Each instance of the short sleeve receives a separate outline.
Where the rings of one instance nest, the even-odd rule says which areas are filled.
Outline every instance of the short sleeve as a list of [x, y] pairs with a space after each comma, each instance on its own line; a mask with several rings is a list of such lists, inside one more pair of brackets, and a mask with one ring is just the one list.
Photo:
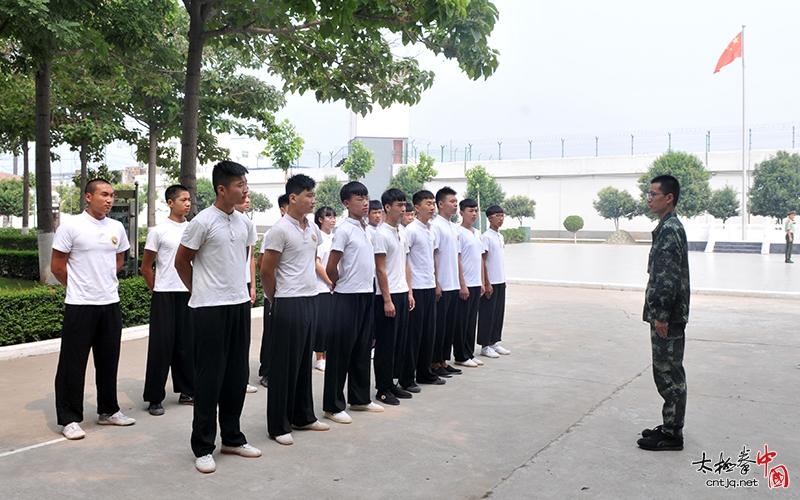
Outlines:
[[485, 234], [481, 237], [481, 240], [483, 245], [483, 249], [484, 253], [488, 252], [490, 250], [489, 243], [489, 238], [488, 236], [487, 238]]
[[349, 232], [342, 227], [335, 233], [333, 238], [331, 247], [331, 251], [343, 252], [349, 241]]
[[374, 239], [374, 254], [387, 254], [387, 245], [386, 236], [380, 232], [376, 232]]
[[154, 226], [148, 233], [146, 238], [145, 249], [157, 253], [160, 245], [160, 233]]
[[202, 222], [195, 218], [187, 224], [187, 226], [183, 233], [180, 244], [192, 250], [199, 250], [205, 240], [206, 234], [206, 229]]
[[262, 245], [262, 250], [269, 250], [283, 253], [285, 248], [286, 240], [285, 235], [282, 228], [274, 226], [265, 236]]
[[119, 238], [119, 244], [117, 248], [117, 253], [122, 253], [130, 249], [130, 245], [127, 234], [124, 227], [121, 223], [117, 223]]
[[254, 224], [248, 217], [244, 216], [248, 225], [248, 235], [247, 242], [246, 246], [252, 247], [256, 244], [257, 240], [257, 235]]
[[70, 253], [72, 249], [74, 238], [71, 230], [71, 226], [65, 224], [58, 227], [54, 236], [52, 248], [63, 253]]

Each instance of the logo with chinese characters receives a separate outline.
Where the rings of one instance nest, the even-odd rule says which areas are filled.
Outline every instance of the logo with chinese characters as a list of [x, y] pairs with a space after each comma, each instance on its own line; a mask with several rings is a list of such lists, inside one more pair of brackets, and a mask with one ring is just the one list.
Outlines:
[[733, 488], [742, 487], [758, 487], [760, 483], [757, 477], [747, 477], [753, 469], [755, 473], [754, 466], [764, 466], [764, 476], [770, 489], [788, 488], [790, 481], [787, 467], [782, 464], [770, 466], [777, 456], [777, 451], [770, 451], [766, 443], [763, 452], [757, 451], [755, 461], [751, 457], [751, 451], [745, 444], [734, 461], [731, 457], [726, 457], [724, 452], [720, 452], [719, 458], [715, 461], [703, 451], [700, 460], [694, 461], [690, 464], [697, 467], [696, 471], [705, 474], [717, 475], [719, 477], [707, 479], [706, 486], [711, 487]]

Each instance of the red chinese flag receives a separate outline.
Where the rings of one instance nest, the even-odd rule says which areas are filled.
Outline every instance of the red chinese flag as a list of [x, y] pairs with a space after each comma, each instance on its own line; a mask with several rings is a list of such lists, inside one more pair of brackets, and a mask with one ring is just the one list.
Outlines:
[[729, 44], [721, 55], [715, 68], [714, 73], [719, 72], [721, 68], [731, 63], [738, 57], [742, 57], [742, 50], [743, 34], [741, 31]]

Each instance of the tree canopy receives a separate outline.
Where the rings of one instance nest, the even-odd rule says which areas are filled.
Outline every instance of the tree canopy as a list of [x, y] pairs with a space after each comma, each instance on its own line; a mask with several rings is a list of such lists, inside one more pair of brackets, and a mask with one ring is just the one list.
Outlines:
[[464, 198], [474, 198], [478, 203], [479, 211], [484, 212], [490, 205], [502, 205], [505, 199], [505, 193], [497, 182], [494, 177], [490, 176], [484, 167], [479, 165], [466, 170], [465, 174], [467, 181], [467, 191]]
[[646, 196], [650, 186], [650, 182], [655, 176], [666, 174], [671, 175], [678, 180], [681, 190], [676, 213], [689, 218], [702, 214], [707, 210], [711, 193], [708, 181], [711, 175], [699, 158], [692, 154], [678, 151], [670, 151], [657, 158], [647, 171], [640, 176], [638, 183], [641, 192], [640, 203], [640, 211], [653, 220], [657, 217], [647, 209]]
[[535, 218], [535, 208], [536, 204], [535, 200], [523, 195], [517, 195], [505, 199], [503, 205], [504, 213], [509, 217], [517, 219], [521, 226], [523, 223], [523, 218]]
[[424, 189], [425, 183], [429, 182], [439, 173], [433, 167], [435, 159], [423, 152], [420, 152], [419, 161], [417, 164], [412, 164], [401, 166], [391, 178], [387, 188], [396, 188], [402, 190], [409, 198], [418, 191]]
[[286, 177], [291, 166], [295, 164], [301, 155], [304, 141], [296, 132], [295, 128], [288, 120], [284, 120], [282, 123], [275, 125], [267, 139], [268, 145], [263, 152], [271, 158], [274, 165], [284, 171]]
[[349, 154], [341, 168], [348, 176], [349, 180], [353, 181], [357, 181], [363, 178], [367, 173], [371, 171], [375, 163], [374, 157], [374, 153], [365, 146], [361, 140], [355, 140], [350, 143], [350, 150]]
[[340, 191], [343, 184], [334, 176], [330, 175], [325, 177], [322, 181], [317, 183], [315, 191], [316, 195], [316, 201], [315, 210], [325, 206], [331, 207], [335, 212], [337, 216], [343, 213], [344, 207], [340, 198]]
[[272, 208], [272, 204], [268, 198], [264, 195], [260, 193], [254, 191], [250, 191], [250, 196], [251, 200], [250, 209], [247, 215], [252, 219], [253, 214], [259, 212], [264, 212]]
[[722, 219], [724, 224], [729, 218], [740, 216], [740, 201], [738, 192], [730, 186], [725, 187], [712, 191], [708, 209], [708, 213], [713, 217], [718, 219]]
[[593, 202], [593, 206], [600, 216], [606, 219], [614, 220], [615, 230], [619, 231], [619, 218], [626, 218], [630, 220], [639, 213], [639, 208], [633, 197], [626, 190], [619, 190], [611, 186], [602, 189], [597, 193], [598, 199]]
[[776, 155], [756, 165], [753, 174], [753, 184], [750, 190], [748, 210], [751, 214], [772, 217], [780, 221], [785, 217], [789, 211], [798, 209], [800, 204], [800, 154], [795, 153], [791, 154], [785, 151], [779, 151]]

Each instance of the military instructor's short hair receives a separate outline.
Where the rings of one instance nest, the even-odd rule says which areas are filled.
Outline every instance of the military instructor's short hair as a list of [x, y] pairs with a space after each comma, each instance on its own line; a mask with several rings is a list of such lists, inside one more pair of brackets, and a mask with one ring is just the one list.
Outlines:
[[671, 194], [673, 195], [673, 206], [677, 207], [680, 195], [680, 185], [678, 180], [674, 177], [670, 175], [659, 175], [651, 180], [651, 184], [659, 183], [661, 191], [664, 195]]

